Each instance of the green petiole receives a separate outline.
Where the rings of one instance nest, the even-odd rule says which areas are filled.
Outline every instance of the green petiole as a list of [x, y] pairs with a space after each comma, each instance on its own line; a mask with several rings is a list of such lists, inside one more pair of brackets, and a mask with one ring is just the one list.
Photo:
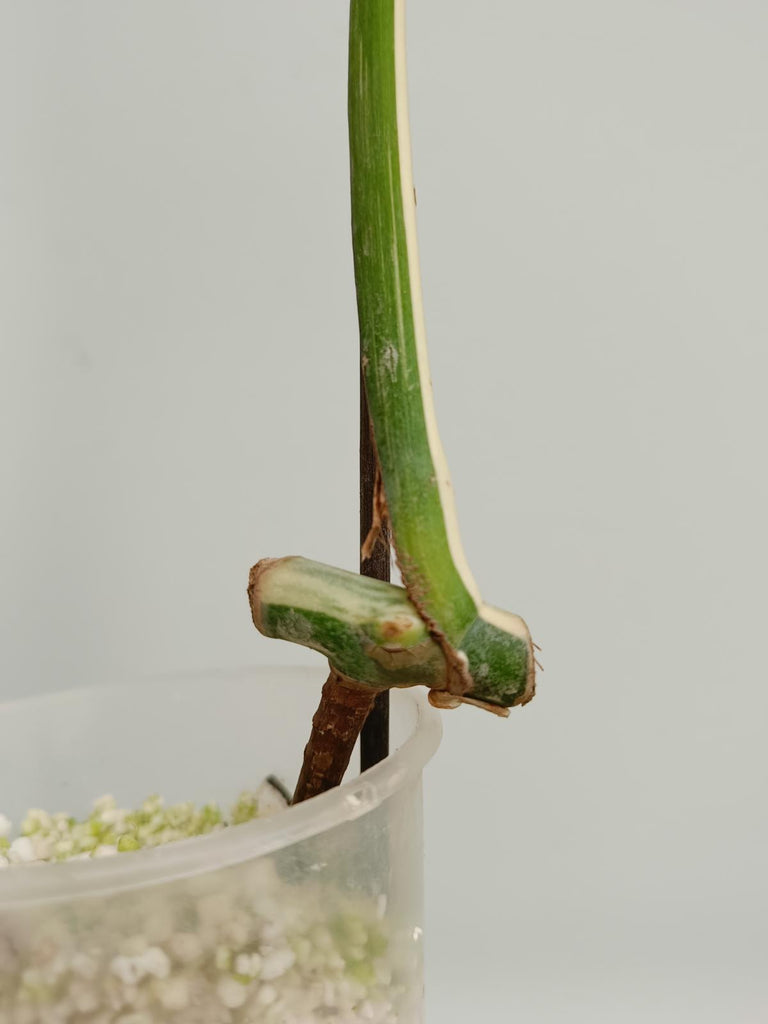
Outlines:
[[465, 560], [457, 524], [451, 484], [436, 425], [430, 381], [419, 272], [407, 105], [404, 0], [352, 0], [350, 17], [349, 114], [353, 246], [364, 380], [381, 472], [380, 510], [389, 518], [394, 549], [405, 586], [401, 588], [299, 558], [265, 560], [252, 570], [249, 590], [254, 621], [261, 632], [319, 650], [327, 656], [335, 674], [351, 682], [376, 689], [424, 684], [432, 691], [433, 702], [449, 706], [467, 700], [501, 708], [527, 702], [534, 693], [535, 663], [531, 637], [523, 619], [483, 603]]

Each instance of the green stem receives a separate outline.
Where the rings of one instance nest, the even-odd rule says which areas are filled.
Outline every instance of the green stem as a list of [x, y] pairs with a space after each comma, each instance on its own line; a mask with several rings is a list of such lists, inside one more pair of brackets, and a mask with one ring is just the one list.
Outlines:
[[[312, 647], [328, 655], [333, 671], [372, 687], [425, 684], [431, 689], [503, 706], [526, 702], [534, 694], [534, 661], [532, 640], [523, 619], [483, 603], [468, 567], [460, 540], [450, 480], [438, 433], [430, 382], [419, 273], [406, 89], [404, 0], [351, 0], [349, 64], [349, 118], [353, 246], [364, 380], [384, 489], [380, 507], [385, 508], [405, 590], [297, 558], [259, 563], [252, 575], [250, 590], [254, 622], [262, 632]], [[387, 664], [380, 632], [393, 613], [409, 624], [397, 641], [395, 656]]]
[[506, 631], [515, 636], [514, 648], [525, 643], [529, 670], [524, 689], [532, 689], [533, 654], [529, 635], [520, 637], [519, 620], [489, 608], [482, 601], [466, 561], [459, 533], [451, 483], [437, 428], [430, 379], [420, 281], [407, 103], [404, 0], [352, 0], [349, 63], [349, 113], [353, 246], [365, 383], [382, 473], [395, 550], [407, 592], [445, 654], [448, 667], [447, 689], [459, 693], [478, 685], [471, 670], [467, 673], [455, 649], [468, 647], [479, 633], [489, 640]]
[[429, 378], [419, 278], [405, 78], [403, 0], [351, 0], [349, 71], [349, 124], [354, 262], [365, 382], [398, 561], [409, 591], [425, 615], [449, 637], [461, 637], [477, 614], [476, 589], [461, 551], [448, 475], [437, 432]]

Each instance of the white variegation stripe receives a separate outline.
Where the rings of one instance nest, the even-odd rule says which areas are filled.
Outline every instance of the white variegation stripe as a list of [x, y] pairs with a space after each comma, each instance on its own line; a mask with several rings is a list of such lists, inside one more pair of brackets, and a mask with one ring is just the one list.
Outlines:
[[477, 605], [481, 605], [481, 598], [467, 561], [461, 541], [453, 491], [447, 463], [438, 431], [429, 367], [419, 263], [414, 186], [413, 180], [407, 87], [405, 22], [405, 0], [395, 0], [394, 17], [395, 41], [395, 69], [397, 124], [400, 177], [414, 328], [423, 408], [429, 446], [436, 476], [452, 561]]

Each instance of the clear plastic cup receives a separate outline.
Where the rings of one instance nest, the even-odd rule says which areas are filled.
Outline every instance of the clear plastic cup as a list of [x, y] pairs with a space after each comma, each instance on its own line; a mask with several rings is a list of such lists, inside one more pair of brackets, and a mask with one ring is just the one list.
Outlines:
[[[417, 1024], [423, 1020], [421, 772], [440, 741], [439, 715], [411, 691], [392, 693], [392, 756], [335, 790], [270, 817], [162, 847], [98, 859], [8, 867], [0, 872], [0, 1024], [267, 1024], [314, 1024], [318, 1022]], [[247, 672], [183, 677], [43, 696], [0, 705], [0, 809], [15, 821], [32, 806], [86, 815], [94, 798], [112, 792], [119, 806], [132, 807], [154, 792], [168, 801], [233, 803], [242, 789], [254, 788], [271, 773], [293, 786], [324, 677], [321, 671], [261, 668]]]

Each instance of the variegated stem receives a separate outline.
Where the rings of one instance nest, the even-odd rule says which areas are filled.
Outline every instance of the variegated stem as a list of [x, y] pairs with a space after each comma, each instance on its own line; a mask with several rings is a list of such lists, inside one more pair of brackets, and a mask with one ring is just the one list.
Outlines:
[[[450, 479], [437, 428], [429, 371], [419, 269], [407, 99], [405, 44], [405, 0], [351, 0], [349, 107], [353, 242], [360, 328], [366, 386], [395, 550], [408, 594], [447, 658], [446, 688], [454, 693], [476, 689], [486, 661], [474, 666], [467, 646], [478, 632], [490, 643], [502, 641], [496, 662], [510, 655], [509, 674], [519, 673], [520, 660], [526, 661], [525, 684], [518, 674], [518, 695], [532, 687], [534, 662], [530, 636], [519, 618], [489, 607], [482, 601], [466, 561], [459, 534]], [[468, 670], [462, 652], [470, 659]]]
[[[429, 373], [418, 262], [414, 190], [412, 177], [406, 87], [404, 0], [350, 0], [349, 109], [353, 250], [365, 387], [382, 477], [382, 493], [377, 506], [389, 517], [392, 540], [406, 590], [296, 558], [261, 564], [253, 571], [250, 589], [254, 622], [266, 634], [300, 643], [326, 653], [334, 671], [372, 687], [426, 684], [435, 701], [451, 707], [462, 697], [500, 707], [527, 702], [534, 692], [535, 663], [531, 638], [523, 619], [483, 603], [467, 565], [459, 535], [450, 480], [437, 429]], [[394, 614], [409, 624], [391, 645], [383, 634]]]

